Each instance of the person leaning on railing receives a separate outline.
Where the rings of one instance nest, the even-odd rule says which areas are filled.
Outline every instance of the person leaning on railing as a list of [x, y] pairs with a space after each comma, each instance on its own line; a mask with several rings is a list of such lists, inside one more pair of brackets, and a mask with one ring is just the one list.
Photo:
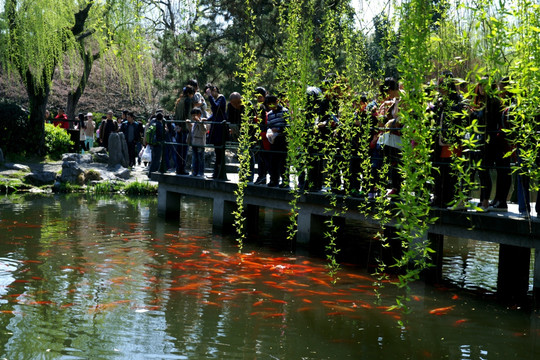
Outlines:
[[176, 124], [176, 143], [178, 144], [176, 147], [176, 174], [181, 175], [187, 175], [186, 167], [186, 163], [188, 148], [187, 140], [189, 133], [186, 122], [190, 117], [190, 113], [192, 106], [192, 100], [194, 97], [195, 92], [193, 86], [187, 85], [182, 90], [182, 92], [177, 100], [175, 105], [174, 116], [175, 120], [180, 120], [180, 122]]
[[209, 143], [214, 145], [215, 160], [212, 178], [217, 179], [221, 179], [225, 173], [224, 151], [225, 152], [224, 146], [226, 139], [225, 137], [227, 132], [226, 101], [225, 96], [219, 92], [219, 88], [212, 84], [206, 84], [204, 91], [207, 96], [211, 106], [212, 115], [208, 119], [211, 124], [209, 139]]
[[[269, 187], [278, 187], [285, 188], [289, 187], [289, 179], [286, 178], [287, 142], [285, 131], [287, 124], [289, 114], [288, 109], [278, 104], [278, 98], [274, 95], [268, 95], [265, 100], [266, 105], [270, 110], [267, 114], [267, 125], [268, 129], [266, 135], [271, 145], [270, 178], [270, 182], [266, 185]], [[281, 177], [281, 183], [279, 182]]]

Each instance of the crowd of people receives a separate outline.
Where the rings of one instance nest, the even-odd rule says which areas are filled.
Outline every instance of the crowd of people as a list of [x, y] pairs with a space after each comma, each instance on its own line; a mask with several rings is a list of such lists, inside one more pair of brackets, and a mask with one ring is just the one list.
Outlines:
[[[133, 113], [125, 111], [114, 121], [112, 111], [107, 112], [97, 129], [91, 113], [81, 114], [75, 128], [79, 129], [82, 150], [93, 146], [95, 129], [98, 144], [108, 149], [108, 138], [112, 132], [122, 132], [127, 144], [130, 166], [141, 165], [141, 160], [150, 162], [148, 174], [160, 170], [174, 172], [179, 175], [204, 176], [205, 162], [204, 151], [208, 144], [214, 149], [213, 179], [223, 179], [225, 143], [238, 141], [242, 119], [246, 112], [250, 123], [251, 182], [257, 185], [286, 188], [290, 186], [287, 158], [289, 131], [289, 113], [286, 96], [269, 94], [263, 86], [254, 89], [256, 99], [247, 102], [239, 92], [232, 92], [227, 100], [216, 85], [206, 84], [201, 95], [196, 79], [185, 84], [175, 104], [174, 112], [168, 116], [160, 109], [145, 122], [136, 120]], [[322, 191], [325, 186], [331, 191], [342, 192], [347, 190], [353, 195], [364, 193], [370, 200], [380, 195], [378, 183], [388, 178], [387, 196], [398, 196], [403, 176], [398, 168], [401, 161], [401, 132], [400, 109], [403, 90], [394, 78], [386, 78], [380, 88], [379, 97], [368, 100], [367, 96], [352, 97], [345, 81], [333, 75], [325, 79], [319, 87], [309, 87], [306, 91], [307, 102], [304, 110], [307, 123], [306, 169], [298, 173], [299, 188], [308, 191]], [[471, 176], [478, 176], [480, 184], [478, 211], [508, 211], [507, 203], [512, 182], [512, 163], [520, 163], [520, 149], [514, 146], [508, 131], [515, 102], [507, 90], [510, 80], [506, 77], [497, 84], [484, 77], [476, 84], [472, 97], [464, 98], [458, 82], [447, 71], [429, 88], [430, 94], [426, 110], [438, 130], [434, 132], [432, 154], [434, 184], [431, 189], [433, 206], [460, 209], [460, 204], [455, 203], [456, 193], [463, 189], [452, 163], [456, 157], [466, 154], [471, 165]], [[349, 172], [327, 171], [328, 140], [336, 147], [350, 148], [353, 154], [348, 161]], [[524, 171], [518, 171], [514, 186], [521, 215], [527, 218], [531, 212], [529, 186], [531, 181]], [[370, 185], [362, 187], [360, 147], [367, 147], [370, 164]], [[350, 104], [353, 114], [353, 134], [343, 134], [341, 120], [344, 103]], [[55, 125], [66, 127], [66, 115], [60, 109], [54, 121]], [[492, 185], [491, 169], [496, 169], [496, 194], [491, 199]], [[463, 135], [460, 131], [472, 123], [477, 124], [475, 131]], [[381, 174], [384, 161], [390, 164], [388, 174]], [[462, 139], [476, 145], [467, 150]], [[190, 148], [192, 164], [186, 164]], [[361, 131], [367, 125], [370, 131]], [[536, 212], [540, 210], [537, 201]]]

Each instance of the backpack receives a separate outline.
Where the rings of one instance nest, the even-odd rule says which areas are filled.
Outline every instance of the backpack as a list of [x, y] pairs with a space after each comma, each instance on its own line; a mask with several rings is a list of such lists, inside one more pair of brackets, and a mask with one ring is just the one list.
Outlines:
[[145, 134], [145, 140], [146, 144], [150, 145], [154, 145], [157, 143], [156, 138], [156, 130], [157, 126], [155, 121], [154, 121], [149, 124]]

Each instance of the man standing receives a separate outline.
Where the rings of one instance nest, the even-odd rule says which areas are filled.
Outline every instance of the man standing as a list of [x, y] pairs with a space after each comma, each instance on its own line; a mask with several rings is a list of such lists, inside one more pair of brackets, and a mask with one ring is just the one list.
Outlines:
[[176, 126], [175, 130], [176, 132], [176, 140], [177, 144], [176, 151], [177, 158], [176, 167], [176, 174], [181, 175], [188, 175], [188, 173], [185, 169], [188, 150], [188, 146], [187, 142], [189, 131], [186, 123], [191, 117], [190, 113], [192, 108], [192, 103], [194, 96], [194, 90], [192, 86], [188, 85], [182, 89], [182, 92], [176, 102], [174, 120], [180, 121]]
[[67, 120], [67, 113], [66, 115], [63, 108], [59, 108], [58, 111], [58, 113], [54, 119], [53, 124], [55, 126], [59, 126], [64, 129], [69, 129], [69, 123]]
[[150, 177], [151, 173], [159, 170], [161, 163], [162, 151], [164, 138], [163, 113], [159, 112], [156, 116], [154, 120], [148, 125], [145, 136], [147, 144], [151, 147], [151, 163], [149, 168], [148, 177]]
[[127, 116], [127, 120], [123, 122], [120, 129], [124, 134], [127, 145], [129, 161], [129, 166], [131, 167], [135, 166], [136, 150], [136, 143], [138, 142], [139, 130], [139, 124], [134, 120], [134, 116], [133, 112], [128, 112]]
[[240, 131], [240, 127], [244, 110], [244, 106], [242, 102], [242, 96], [237, 92], [232, 92], [229, 97], [229, 103], [226, 110], [228, 122], [231, 133], [231, 141], [238, 142]]
[[110, 134], [118, 131], [117, 123], [113, 120], [113, 112], [114, 111], [110, 110], [107, 113], [106, 120], [102, 121], [100, 125], [100, 137], [102, 142], [102, 146], [106, 148], [108, 151], [109, 138]]

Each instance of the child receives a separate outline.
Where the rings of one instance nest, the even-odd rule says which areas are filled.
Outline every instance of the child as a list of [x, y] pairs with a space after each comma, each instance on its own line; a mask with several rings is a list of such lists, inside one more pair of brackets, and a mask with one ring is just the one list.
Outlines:
[[206, 133], [207, 129], [205, 124], [202, 121], [207, 119], [202, 119], [202, 109], [196, 107], [191, 110], [191, 120], [189, 124], [189, 143], [192, 148], [192, 172], [191, 176], [197, 176], [204, 177], [204, 167], [205, 169], [204, 157], [206, 141]]

